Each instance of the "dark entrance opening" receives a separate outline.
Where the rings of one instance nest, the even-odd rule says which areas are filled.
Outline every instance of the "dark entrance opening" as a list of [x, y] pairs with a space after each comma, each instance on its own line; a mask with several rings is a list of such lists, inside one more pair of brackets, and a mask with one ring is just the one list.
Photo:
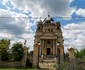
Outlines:
[[47, 48], [47, 55], [50, 55], [50, 48]]

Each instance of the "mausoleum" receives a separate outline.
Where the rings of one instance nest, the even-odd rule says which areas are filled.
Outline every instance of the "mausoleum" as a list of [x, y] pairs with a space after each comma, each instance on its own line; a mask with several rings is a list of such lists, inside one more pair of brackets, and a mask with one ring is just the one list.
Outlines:
[[[38, 22], [36, 31], [35, 36], [34, 44], [38, 44], [39, 46], [37, 51], [36, 50], [35, 46], [36, 47], [35, 45], [34, 47], [34, 51], [33, 60], [33, 64], [36, 64], [37, 58], [35, 57], [38, 57], [39, 61], [40, 59], [40, 58], [43, 54], [44, 59], [48, 59], [46, 58], [50, 59], [51, 57], [51, 59], [56, 58], [58, 58], [58, 62], [62, 62], [61, 63], [64, 61], [64, 47], [63, 43], [64, 39], [63, 41], [63, 34], [62, 36], [63, 33], [61, 29], [61, 25], [60, 22], [55, 22], [53, 18], [49, 17], [51, 16], [49, 14], [42, 22], [41, 18]], [[35, 53], [38, 51], [38, 56], [35, 55]]]

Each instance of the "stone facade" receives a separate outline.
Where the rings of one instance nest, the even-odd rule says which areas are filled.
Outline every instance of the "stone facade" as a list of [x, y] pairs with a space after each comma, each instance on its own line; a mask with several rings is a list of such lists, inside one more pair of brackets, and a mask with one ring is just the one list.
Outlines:
[[[64, 54], [63, 56], [64, 52], [63, 40], [64, 42], [62, 34], [61, 26], [60, 22], [55, 22], [50, 16], [49, 14], [48, 17], [45, 18], [44, 21], [42, 21], [40, 20], [37, 25], [37, 28], [35, 36], [34, 44], [40, 43], [39, 50], [38, 49], [39, 55], [40, 56], [44, 55], [44, 57], [50, 57], [48, 58], [52, 57], [55, 58], [53, 57], [58, 57], [59, 56], [60, 57], [59, 61], [60, 60], [64, 61], [63, 60], [62, 58], [63, 58]], [[60, 44], [61, 48], [60, 46], [59, 49], [61, 51], [58, 51], [58, 47]], [[37, 52], [34, 52], [34, 58], [36, 56], [35, 53]], [[33, 61], [36, 61], [36, 59], [33, 59]], [[57, 53], [59, 52], [61, 53], [59, 54]], [[61, 58], [60, 56], [61, 56], [63, 57]], [[34, 49], [35, 51], [35, 46]]]

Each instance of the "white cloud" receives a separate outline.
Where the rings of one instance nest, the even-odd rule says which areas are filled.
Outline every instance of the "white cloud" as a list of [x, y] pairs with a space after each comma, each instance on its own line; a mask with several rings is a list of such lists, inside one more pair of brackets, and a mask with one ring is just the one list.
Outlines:
[[27, 46], [32, 47], [30, 48], [32, 51], [33, 47], [32, 49], [33, 46], [33, 42], [34, 36], [32, 33], [33, 32], [31, 28], [34, 24], [35, 26], [35, 23], [33, 23], [33, 24], [29, 22], [31, 21], [27, 18], [28, 16], [24, 14], [15, 12], [12, 12], [8, 10], [0, 9], [0, 39], [3, 38], [11, 39], [12, 43], [17, 42], [15, 41], [19, 41], [23, 43], [26, 38], [29, 42], [28, 44], [27, 42]]
[[71, 7], [69, 6], [70, 4], [73, 0], [21, 0], [23, 1], [17, 0], [10, 0], [12, 5], [17, 8], [21, 10], [24, 10], [22, 11], [27, 13], [29, 10], [31, 12], [33, 17], [36, 16], [34, 17], [41, 16], [42, 17], [43, 16], [47, 16], [47, 13], [50, 12], [52, 16], [70, 16], [75, 12], [76, 8], [75, 7]]
[[1, 9], [0, 10], [0, 17], [11, 17], [11, 14], [9, 10]]
[[76, 12], [76, 14], [80, 16], [85, 17], [85, 9], [79, 8]]
[[34, 35], [32, 33], [28, 34], [25, 33], [20, 36], [24, 39], [29, 39], [33, 38]]
[[12, 34], [4, 33], [5, 32], [0, 32], [0, 38], [8, 38], [10, 39], [14, 36]]
[[32, 51], [33, 49], [34, 38], [34, 34], [32, 34], [32, 33], [28, 34], [25, 33], [20, 36], [25, 40], [27, 40], [27, 45]]
[[2, 0], [2, 4], [5, 5], [7, 5], [5, 4], [9, 1], [7, 0]]
[[85, 47], [85, 42], [84, 44], [85, 40], [85, 22], [78, 22], [80, 23], [75, 24], [77, 23], [72, 23], [68, 24], [62, 28], [64, 40], [65, 49], [69, 47], [74, 47], [78, 49], [80, 49], [84, 47]]

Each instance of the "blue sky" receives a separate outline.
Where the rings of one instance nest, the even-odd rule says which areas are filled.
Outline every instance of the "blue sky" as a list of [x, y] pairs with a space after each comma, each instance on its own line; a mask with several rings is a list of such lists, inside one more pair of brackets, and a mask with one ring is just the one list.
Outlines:
[[34, 37], [36, 29], [37, 24], [37, 20], [38, 21], [40, 17], [42, 17], [42, 21], [45, 17], [47, 17], [49, 11], [52, 18], [53, 17], [56, 23], [57, 21], [61, 22], [61, 27], [63, 32], [64, 42], [65, 50], [70, 47], [74, 47], [80, 49], [84, 47], [85, 47], [85, 38], [84, 40], [85, 36], [85, 4], [84, 6], [85, 0], [41, 0], [43, 1], [39, 0], [0, 0], [0, 32], [1, 30], [0, 35], [0, 39], [4, 38], [7, 39], [11, 39], [11, 44], [12, 44], [17, 41], [19, 41], [23, 43], [24, 43], [25, 38], [27, 41], [27, 46], [30, 47], [30, 50], [33, 50]]

